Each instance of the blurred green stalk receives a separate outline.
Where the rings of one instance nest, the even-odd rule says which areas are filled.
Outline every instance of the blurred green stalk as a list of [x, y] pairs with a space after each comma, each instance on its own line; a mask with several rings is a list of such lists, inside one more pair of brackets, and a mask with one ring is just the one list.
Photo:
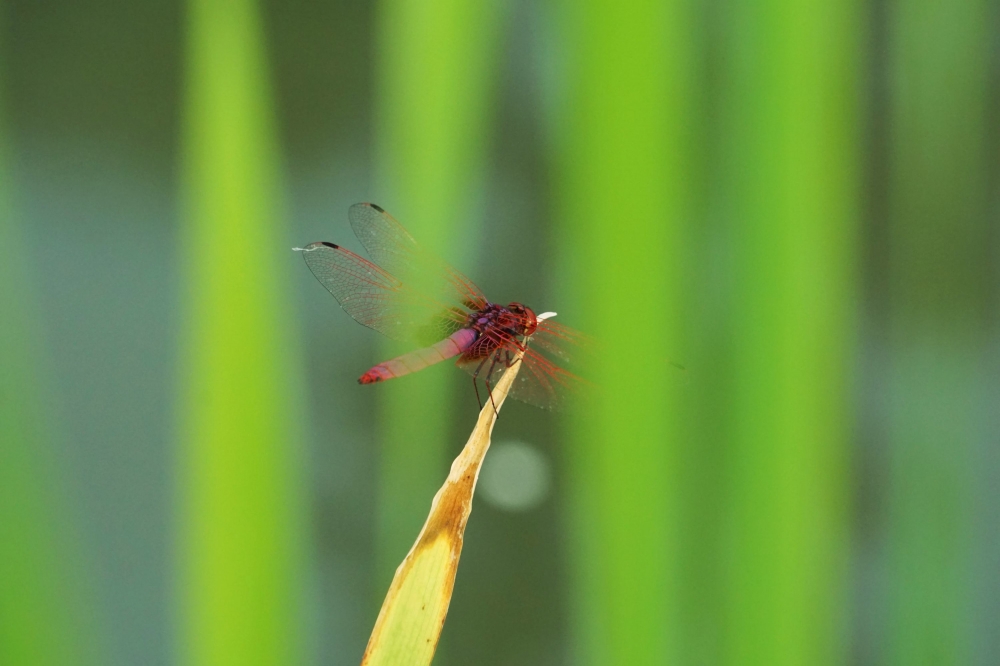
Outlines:
[[722, 83], [723, 139], [728, 160], [723, 167], [728, 204], [725, 213], [733, 229], [735, 260], [733, 377], [732, 444], [725, 461], [729, 478], [725, 552], [724, 662], [732, 665], [838, 664], [845, 659], [849, 503], [847, 457], [851, 433], [850, 380], [854, 343], [858, 217], [859, 168], [860, 8], [857, 2], [800, 3], [795, 0], [772, 0], [760, 3], [737, 3], [727, 21], [727, 54]]
[[[985, 392], [988, 307], [996, 286], [991, 283], [990, 246], [996, 242], [996, 219], [989, 216], [989, 136], [996, 132], [988, 126], [989, 66], [995, 32], [995, 6], [983, 0], [956, 0], [946, 3], [923, 1], [893, 2], [890, 27], [890, 138], [889, 247], [890, 438], [891, 444], [888, 565], [889, 617], [886, 663], [910, 666], [975, 663], [970, 646], [975, 620], [971, 571], [974, 540], [971, 515], [975, 495], [973, 450], [988, 426], [979, 419], [997, 408]], [[994, 489], [984, 489], [987, 498], [996, 498]], [[985, 656], [984, 663], [996, 661], [996, 654]], [[983, 569], [983, 575], [996, 576], [996, 570]]]
[[[490, 0], [383, 0], [379, 5], [378, 43], [377, 138], [379, 182], [383, 185], [375, 199], [406, 227], [419, 243], [464, 268], [469, 269], [474, 256], [457, 257], [477, 235], [470, 225], [472, 209], [484, 164], [498, 46], [498, 5]], [[454, 395], [454, 369], [449, 362], [379, 386], [381, 454], [378, 505], [376, 596], [381, 600], [395, 570], [411, 546], [427, 514], [428, 504], [448, 471], [446, 459], [454, 404], [475, 415], [474, 398], [468, 394]], [[412, 348], [386, 342], [379, 361]]]
[[188, 4], [183, 180], [185, 200], [185, 242], [181, 258], [186, 286], [180, 461], [180, 663], [212, 665], [294, 664], [303, 662], [300, 573], [304, 538], [302, 484], [299, 467], [300, 427], [294, 408], [297, 389], [296, 358], [284, 272], [300, 266], [290, 247], [281, 242], [279, 164], [262, 27], [256, 3], [251, 0], [191, 0]]
[[559, 156], [559, 231], [566, 267], [564, 282], [581, 328], [605, 341], [592, 372], [601, 394], [595, 403], [570, 416], [568, 450], [571, 478], [573, 663], [648, 665], [675, 663], [678, 647], [676, 496], [677, 402], [668, 357], [680, 348], [680, 301], [686, 225], [691, 206], [689, 125], [692, 121], [692, 8], [686, 0], [623, 2], [589, 0], [563, 3], [561, 8], [570, 65]]
[[95, 608], [88, 608], [82, 563], [65, 502], [64, 486], [52, 448], [51, 425], [54, 416], [43, 405], [53, 405], [44, 392], [45, 363], [39, 341], [31, 280], [26, 251], [14, 210], [3, 114], [3, 98], [0, 94], [0, 664], [42, 666], [97, 664], [95, 647], [102, 642], [94, 616]]

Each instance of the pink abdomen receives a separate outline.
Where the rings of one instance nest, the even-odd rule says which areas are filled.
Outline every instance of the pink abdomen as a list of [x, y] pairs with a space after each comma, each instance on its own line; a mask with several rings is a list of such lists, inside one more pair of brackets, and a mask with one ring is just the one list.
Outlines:
[[366, 384], [387, 380], [420, 370], [428, 366], [448, 359], [460, 354], [470, 347], [476, 338], [476, 332], [472, 329], [465, 328], [455, 332], [447, 338], [428, 347], [416, 350], [379, 364], [373, 367], [358, 379], [359, 383]]

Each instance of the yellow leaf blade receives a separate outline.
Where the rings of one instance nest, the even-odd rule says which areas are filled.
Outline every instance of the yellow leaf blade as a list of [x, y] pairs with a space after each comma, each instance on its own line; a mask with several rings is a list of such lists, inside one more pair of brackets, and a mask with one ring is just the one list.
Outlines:
[[473, 495], [482, 461], [489, 447], [491, 435], [498, 411], [504, 402], [520, 367], [519, 358], [493, 389], [493, 403], [487, 403], [481, 411], [476, 425], [467, 443], [452, 465], [448, 478], [434, 497], [429, 515], [415, 543], [397, 570], [377, 620], [363, 658], [361, 666], [425, 666], [431, 663], [449, 607], [463, 543], [464, 531], [472, 506]]

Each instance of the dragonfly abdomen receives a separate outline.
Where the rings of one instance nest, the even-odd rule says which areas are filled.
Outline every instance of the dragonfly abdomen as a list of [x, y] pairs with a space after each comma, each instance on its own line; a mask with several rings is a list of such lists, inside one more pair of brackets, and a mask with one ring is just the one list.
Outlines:
[[462, 353], [474, 343], [477, 337], [477, 333], [474, 329], [464, 328], [457, 331], [448, 337], [430, 346], [410, 352], [374, 366], [358, 379], [360, 384], [368, 384], [386, 380], [421, 370], [430, 365], [449, 359]]

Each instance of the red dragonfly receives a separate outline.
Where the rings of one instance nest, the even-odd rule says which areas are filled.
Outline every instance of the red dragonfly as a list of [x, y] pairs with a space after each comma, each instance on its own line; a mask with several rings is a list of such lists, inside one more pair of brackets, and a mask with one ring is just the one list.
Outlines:
[[511, 397], [544, 408], [557, 408], [581, 380], [529, 345], [527, 341], [561, 363], [571, 360], [569, 352], [582, 342], [583, 335], [550, 320], [556, 312], [538, 313], [516, 301], [505, 306], [491, 302], [468, 278], [418, 245], [411, 236], [395, 219], [374, 203], [357, 203], [348, 210], [352, 229], [375, 263], [331, 242], [313, 242], [300, 250], [309, 269], [354, 320], [390, 338], [417, 344], [421, 347], [372, 367], [357, 380], [363, 385], [403, 376], [457, 356], [457, 365], [471, 374], [477, 398], [482, 407], [477, 380], [483, 379], [488, 397], [502, 372], [512, 365], [518, 352], [523, 352], [523, 366], [510, 393]]

